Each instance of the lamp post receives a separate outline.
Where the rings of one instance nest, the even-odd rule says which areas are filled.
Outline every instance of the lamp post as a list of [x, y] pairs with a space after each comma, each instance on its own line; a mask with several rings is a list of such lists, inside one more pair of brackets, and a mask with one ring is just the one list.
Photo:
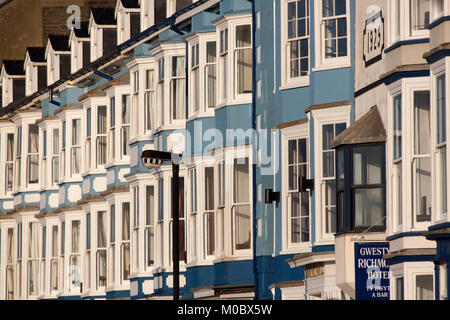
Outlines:
[[141, 159], [144, 166], [149, 169], [156, 169], [160, 167], [164, 161], [171, 161], [172, 165], [173, 178], [172, 187], [172, 205], [173, 227], [172, 241], [173, 245], [172, 256], [173, 254], [173, 300], [179, 300], [179, 166], [178, 161], [182, 155], [169, 152], [165, 152], [154, 150], [147, 150], [142, 153]]

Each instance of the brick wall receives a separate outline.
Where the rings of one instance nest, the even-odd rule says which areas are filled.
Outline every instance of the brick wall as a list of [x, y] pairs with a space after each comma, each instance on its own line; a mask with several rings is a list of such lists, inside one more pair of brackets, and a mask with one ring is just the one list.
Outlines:
[[26, 47], [33, 46], [46, 46], [48, 34], [68, 34], [69, 32], [66, 25], [69, 15], [66, 8], [71, 5], [80, 5], [82, 21], [86, 21], [89, 19], [90, 9], [96, 7], [115, 8], [116, 0], [13, 0], [0, 8], [0, 43], [0, 62], [5, 59], [24, 59]]

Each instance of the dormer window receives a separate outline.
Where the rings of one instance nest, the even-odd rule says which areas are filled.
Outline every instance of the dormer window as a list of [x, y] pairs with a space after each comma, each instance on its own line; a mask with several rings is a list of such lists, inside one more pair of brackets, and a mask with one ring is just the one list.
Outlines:
[[25, 97], [25, 81], [26, 83], [24, 68], [24, 60], [3, 60], [3, 67], [1, 73], [1, 81], [3, 89], [3, 106], [6, 106], [14, 101], [17, 101]]
[[167, 16], [167, 5], [166, 1], [156, 0], [140, 0], [141, 16], [141, 29], [142, 31], [146, 29], [163, 21]]
[[26, 95], [28, 96], [39, 90], [44, 89], [47, 85], [47, 67], [45, 57], [45, 48], [31, 47], [27, 48], [27, 52], [25, 60], [26, 78]]
[[91, 10], [91, 16], [89, 26], [89, 32], [92, 40], [91, 45], [91, 61], [97, 60], [99, 58], [114, 51], [116, 47], [117, 43], [117, 29], [114, 9], [103, 9], [97, 8]]
[[71, 58], [69, 44], [69, 38], [66, 36], [54, 35], [50, 35], [46, 50], [46, 58], [48, 62], [48, 85], [52, 84], [59, 80], [64, 78], [70, 74], [71, 66]]
[[77, 71], [89, 64], [90, 60], [90, 47], [89, 26], [87, 22], [82, 22], [79, 29], [72, 29], [70, 36], [70, 45], [71, 49], [72, 61], [71, 69], [72, 73]]
[[126, 41], [140, 33], [140, 26], [141, 22], [140, 15], [140, 10], [138, 0], [126, 1], [118, 0], [116, 8], [116, 15], [118, 27], [118, 45]]

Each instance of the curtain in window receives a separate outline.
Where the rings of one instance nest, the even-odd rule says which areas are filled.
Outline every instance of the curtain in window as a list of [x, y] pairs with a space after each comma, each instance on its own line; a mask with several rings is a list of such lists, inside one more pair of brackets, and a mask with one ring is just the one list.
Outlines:
[[243, 205], [235, 205], [234, 209], [235, 243], [235, 249], [239, 250], [244, 249], [249, 249], [251, 240], [250, 219], [249, 191], [249, 167], [248, 158], [244, 159], [235, 159], [234, 166], [234, 203]]
[[72, 253], [79, 253], [79, 248], [80, 230], [80, 221], [73, 221], [72, 224]]
[[8, 264], [11, 263], [13, 263], [14, 255], [14, 230], [12, 229], [8, 229], [8, 237], [7, 241], [8, 245], [7, 250], [7, 260]]
[[102, 211], [97, 213], [97, 220], [98, 226], [97, 224], [98, 231], [97, 235], [98, 239], [97, 240], [97, 244], [98, 248], [105, 248], [106, 246], [106, 234], [105, 211]]
[[130, 240], [130, 208], [129, 203], [124, 203], [122, 207], [122, 240]]

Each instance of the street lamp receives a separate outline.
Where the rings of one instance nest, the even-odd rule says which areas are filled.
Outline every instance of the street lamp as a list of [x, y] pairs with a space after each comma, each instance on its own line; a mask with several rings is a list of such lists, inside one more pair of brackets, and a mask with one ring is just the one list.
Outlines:
[[173, 300], [179, 300], [179, 160], [182, 156], [179, 154], [154, 150], [146, 150], [141, 154], [141, 159], [144, 166], [149, 169], [157, 169], [166, 161], [171, 161], [172, 165], [173, 178], [172, 191], [172, 205], [173, 227], [173, 232], [172, 236], [173, 248], [172, 252], [173, 258], [173, 276], [174, 280], [173, 287]]

